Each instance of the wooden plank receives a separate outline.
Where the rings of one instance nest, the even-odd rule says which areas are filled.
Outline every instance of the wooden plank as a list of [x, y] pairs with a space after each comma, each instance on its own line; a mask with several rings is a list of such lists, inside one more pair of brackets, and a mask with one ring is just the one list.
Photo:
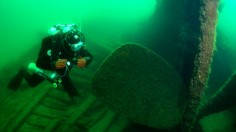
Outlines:
[[53, 119], [58, 118], [59, 118], [65, 115], [66, 111], [62, 110], [58, 110], [52, 109], [42, 105], [40, 105], [36, 107], [35, 108], [33, 112], [33, 114], [37, 114], [36, 115], [45, 117]]
[[[31, 91], [30, 95], [23, 98], [26, 102], [24, 102], [24, 105], [15, 113], [13, 115], [10, 120], [7, 121], [5, 125], [4, 123], [2, 130], [5, 131], [14, 131], [18, 129], [20, 127], [27, 117], [31, 112], [34, 107], [37, 106], [41, 99], [47, 94], [50, 89], [51, 88], [45, 87], [43, 87], [39, 89], [35, 89], [34, 91]], [[15, 103], [17, 106], [17, 103], [21, 103], [22, 102], [17, 102]]]
[[69, 117], [66, 121], [65, 123], [64, 121], [64, 127], [63, 125], [61, 129], [60, 127], [60, 130], [61, 132], [71, 130], [70, 128], [72, 128], [75, 124], [76, 122], [83, 113], [88, 110], [91, 105], [93, 104], [96, 99], [93, 95], [91, 95], [88, 97], [87, 98], [85, 101], [84, 100], [82, 104], [78, 106], [74, 106], [74, 108], [70, 108], [70, 110], [68, 112]]
[[17, 132], [41, 132], [44, 130], [41, 128], [30, 125], [26, 123], [23, 125], [22, 126]]
[[27, 124], [29, 124], [33, 126], [37, 126], [41, 128], [45, 128], [43, 129], [47, 128], [48, 125], [51, 124], [53, 120], [48, 118], [43, 117], [38, 115], [30, 115], [27, 119], [25, 123], [27, 122]]
[[94, 125], [90, 128], [89, 127], [89, 131], [87, 132], [106, 132], [107, 128], [108, 129], [116, 115], [116, 113], [112, 111], [108, 111], [103, 117], [102, 119], [101, 119]]
[[66, 91], [63, 91], [65, 90], [61, 87], [57, 88], [59, 89], [53, 89], [50, 91], [48, 96], [53, 98], [57, 100], [66, 104], [70, 102], [71, 101]]
[[113, 123], [112, 121], [109, 127], [108, 126], [107, 132], [123, 132], [124, 128], [126, 128], [130, 123], [130, 121], [125, 117], [123, 115], [117, 114], [113, 121]]
[[51, 97], [45, 97], [42, 102], [41, 104], [49, 108], [59, 110], [66, 111], [68, 107], [68, 104], [67, 104], [63, 102], [61, 102], [61, 101]]

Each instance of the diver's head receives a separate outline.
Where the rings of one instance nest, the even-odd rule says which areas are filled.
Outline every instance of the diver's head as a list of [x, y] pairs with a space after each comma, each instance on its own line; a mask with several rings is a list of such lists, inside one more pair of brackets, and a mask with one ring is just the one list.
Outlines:
[[78, 30], [76, 29], [72, 29], [66, 33], [65, 40], [65, 48], [67, 48], [66, 50], [74, 53], [80, 50], [84, 45], [84, 38], [83, 34]]

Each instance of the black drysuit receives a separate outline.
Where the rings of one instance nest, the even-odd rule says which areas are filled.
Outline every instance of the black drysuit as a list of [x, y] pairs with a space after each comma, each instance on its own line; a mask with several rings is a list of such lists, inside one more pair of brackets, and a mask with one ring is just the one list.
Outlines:
[[[41, 48], [36, 62], [36, 66], [41, 69], [46, 70], [56, 71], [61, 77], [62, 83], [61, 83], [64, 88], [67, 92], [70, 97], [78, 96], [78, 93], [74, 85], [73, 85], [69, 76], [69, 73], [73, 66], [77, 66], [77, 59], [81, 57], [83, 57], [86, 61], [86, 66], [90, 63], [92, 59], [92, 55], [87, 51], [85, 46], [83, 46], [80, 50], [76, 52], [72, 52], [66, 43], [66, 42], [63, 36], [66, 36], [64, 35], [53, 35], [55, 36], [50, 36], [43, 39], [42, 42]], [[25, 72], [24, 77], [29, 85], [32, 87], [34, 87], [41, 83], [44, 79], [43, 77], [37, 74], [29, 75], [31, 74]], [[71, 63], [67, 68], [59, 69], [55, 69], [55, 64], [58, 59], [65, 59]]]

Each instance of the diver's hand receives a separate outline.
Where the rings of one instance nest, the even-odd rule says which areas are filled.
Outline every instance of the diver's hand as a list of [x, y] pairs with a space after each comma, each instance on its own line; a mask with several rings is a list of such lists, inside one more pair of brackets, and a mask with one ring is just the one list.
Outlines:
[[55, 64], [55, 68], [57, 69], [61, 69], [66, 67], [66, 64], [67, 60], [65, 59], [58, 59]]
[[84, 58], [80, 57], [80, 59], [79, 57], [77, 61], [77, 65], [80, 69], [81, 68], [86, 66], [86, 60]]

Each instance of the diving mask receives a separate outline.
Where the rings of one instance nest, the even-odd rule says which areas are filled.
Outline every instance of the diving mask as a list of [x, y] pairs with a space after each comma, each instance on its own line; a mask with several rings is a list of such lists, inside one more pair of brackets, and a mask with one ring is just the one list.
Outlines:
[[81, 41], [77, 42], [79, 43], [73, 44], [69, 44], [70, 47], [73, 52], [77, 52], [78, 51], [82, 48], [83, 44], [83, 42]]

